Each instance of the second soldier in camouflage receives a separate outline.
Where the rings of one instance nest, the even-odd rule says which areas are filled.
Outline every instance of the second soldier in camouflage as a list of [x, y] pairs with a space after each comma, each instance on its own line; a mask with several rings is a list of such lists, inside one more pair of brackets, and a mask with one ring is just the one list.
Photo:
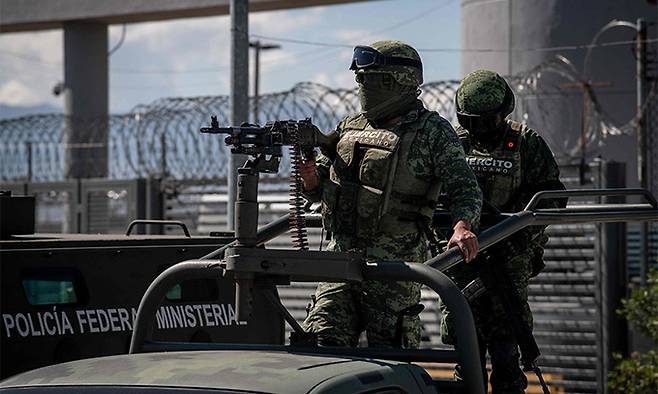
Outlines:
[[[493, 71], [477, 70], [467, 75], [462, 81], [456, 93], [456, 103], [459, 125], [457, 132], [464, 146], [468, 162], [478, 178], [485, 202], [503, 212], [516, 212], [522, 210], [536, 192], [543, 190], [565, 189], [559, 179], [559, 170], [552, 153], [539, 134], [525, 125], [505, 118], [511, 113], [514, 107], [514, 95], [505, 80]], [[478, 276], [486, 276], [487, 269], [503, 271], [514, 289], [509, 289], [516, 297], [523, 309], [520, 313], [525, 324], [532, 328], [532, 316], [528, 302], [528, 280], [543, 268], [543, 248], [548, 238], [544, 232], [544, 227], [536, 226], [518, 232], [506, 240], [484, 252], [470, 264], [458, 266], [447, 272], [461, 289]], [[493, 393], [524, 393], [528, 381], [519, 366], [519, 351], [509, 320], [499, 297], [494, 293], [488, 292], [471, 302], [477, 330], [484, 376], [488, 376], [484, 367], [486, 352], [490, 355], [492, 367], [491, 382]], [[441, 331], [443, 342], [456, 345], [454, 327], [450, 313], [442, 305], [443, 313]], [[557, 200], [546, 200], [550, 207], [561, 207], [564, 202]], [[484, 277], [485, 284], [493, 279]], [[459, 378], [459, 366], [456, 373]]]

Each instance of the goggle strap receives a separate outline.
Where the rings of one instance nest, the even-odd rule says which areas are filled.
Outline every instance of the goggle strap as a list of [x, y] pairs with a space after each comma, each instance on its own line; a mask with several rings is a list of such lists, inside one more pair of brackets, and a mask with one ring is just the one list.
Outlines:
[[419, 61], [414, 59], [398, 57], [390, 57], [382, 56], [385, 60], [385, 64], [388, 65], [409, 66], [414, 67], [421, 69], [423, 64]]

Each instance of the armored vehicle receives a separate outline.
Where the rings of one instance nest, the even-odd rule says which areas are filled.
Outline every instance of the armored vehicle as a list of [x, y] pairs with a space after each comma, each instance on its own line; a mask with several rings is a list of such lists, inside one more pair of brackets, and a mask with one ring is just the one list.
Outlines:
[[[34, 197], [0, 195], [3, 231], [0, 246], [0, 378], [48, 365], [84, 358], [127, 353], [139, 301], [150, 282], [166, 269], [181, 260], [203, 256], [234, 239], [233, 233], [218, 233], [213, 236], [191, 236], [182, 223], [180, 236], [135, 234], [136, 226], [145, 222], [158, 225], [172, 224], [166, 221], [134, 221], [125, 235], [53, 234], [34, 234]], [[284, 335], [283, 320], [260, 300], [256, 300], [257, 317], [252, 324], [237, 325], [231, 280], [221, 278], [184, 281], [171, 287], [158, 311], [156, 334], [158, 338], [202, 342], [225, 340], [249, 343], [281, 343]]]

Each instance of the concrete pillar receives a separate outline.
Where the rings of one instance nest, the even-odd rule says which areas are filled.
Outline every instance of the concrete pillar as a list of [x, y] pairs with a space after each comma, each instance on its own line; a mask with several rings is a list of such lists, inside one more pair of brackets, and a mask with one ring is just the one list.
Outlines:
[[108, 115], [108, 29], [106, 24], [86, 22], [65, 22], [64, 27], [64, 59], [65, 111], [66, 119], [65, 132], [66, 178], [76, 178], [106, 177], [108, 173], [107, 153]]

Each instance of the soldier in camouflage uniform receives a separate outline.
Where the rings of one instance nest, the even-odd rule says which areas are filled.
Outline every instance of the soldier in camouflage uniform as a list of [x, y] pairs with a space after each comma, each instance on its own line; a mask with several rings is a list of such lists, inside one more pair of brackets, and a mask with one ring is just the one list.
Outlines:
[[[522, 210], [536, 192], [544, 190], [564, 190], [559, 178], [559, 170], [551, 151], [539, 134], [525, 125], [506, 118], [514, 109], [514, 95], [505, 80], [493, 71], [479, 70], [467, 75], [462, 81], [456, 93], [456, 103], [459, 125], [457, 132], [463, 144], [468, 162], [475, 173], [483, 193], [483, 199], [502, 212], [515, 212]], [[482, 273], [481, 265], [488, 264], [491, 269], [504, 270], [514, 287], [513, 292], [525, 307], [522, 314], [525, 323], [532, 329], [532, 317], [528, 302], [528, 280], [543, 268], [543, 247], [548, 239], [542, 226], [535, 226], [517, 233], [501, 243], [484, 252], [470, 264], [453, 268], [448, 274], [462, 288]], [[494, 294], [487, 293], [471, 303], [476, 325], [485, 379], [487, 375], [484, 369], [486, 351], [490, 355], [492, 367], [491, 382], [493, 393], [523, 393], [528, 381], [519, 366], [519, 351], [500, 299]], [[455, 344], [454, 324], [451, 315], [443, 306], [444, 313], [441, 326], [443, 343]], [[564, 206], [561, 200], [547, 201], [543, 208]], [[455, 374], [459, 378], [459, 366]], [[486, 285], [488, 278], [482, 278]]]
[[[481, 205], [481, 195], [475, 176], [466, 163], [462, 147], [450, 123], [435, 112], [428, 111], [418, 99], [419, 87], [422, 82], [422, 63], [415, 49], [398, 41], [379, 41], [368, 47], [356, 47], [351, 69], [355, 72], [362, 112], [347, 117], [337, 125], [338, 142], [334, 151], [318, 156], [317, 163], [310, 161], [300, 170], [310, 199], [321, 200], [324, 229], [332, 235], [327, 249], [335, 251], [354, 251], [363, 254], [366, 259], [420, 262], [426, 260], [429, 225], [440, 189], [444, 188], [455, 201], [451, 207], [454, 229], [450, 244], [459, 246], [468, 261], [477, 255], [477, 240], [471, 228], [478, 221]], [[416, 348], [420, 342], [420, 321], [417, 315], [402, 318], [402, 331], [396, 333], [397, 318], [420, 303], [420, 284], [403, 282], [366, 281], [362, 283], [320, 283], [303, 327], [318, 334], [320, 345], [339, 346], [356, 346], [361, 332], [366, 331], [369, 346], [385, 347], [398, 346]]]

